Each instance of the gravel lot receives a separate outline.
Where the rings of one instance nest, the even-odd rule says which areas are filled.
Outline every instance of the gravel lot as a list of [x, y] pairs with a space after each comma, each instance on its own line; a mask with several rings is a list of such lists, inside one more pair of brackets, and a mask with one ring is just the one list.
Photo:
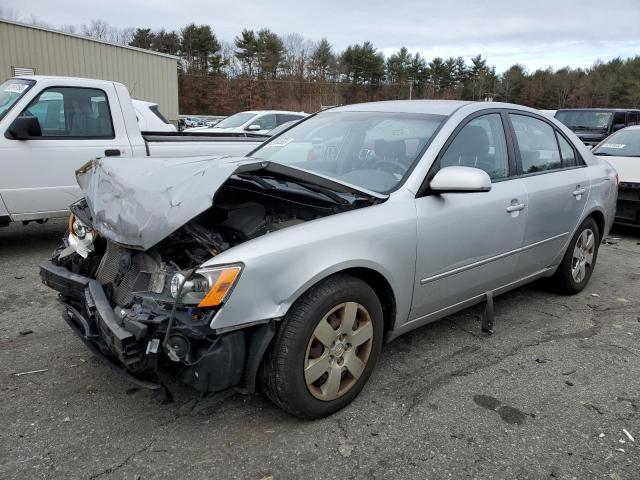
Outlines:
[[[536, 285], [517, 290], [496, 299], [496, 333], [490, 338], [480, 333], [476, 307], [408, 334], [386, 346], [379, 365], [367, 387], [352, 405], [328, 419], [305, 423], [289, 417], [261, 396], [236, 396], [202, 412], [181, 414], [180, 407], [190, 399], [185, 391], [177, 390], [174, 404], [162, 404], [148, 392], [134, 389], [93, 358], [63, 321], [54, 294], [40, 283], [37, 264], [49, 255], [65, 230], [64, 220], [43, 225], [13, 226], [0, 230], [0, 477], [4, 479], [47, 478], [197, 478], [220, 479], [381, 478], [640, 479], [640, 232], [616, 231], [617, 243], [602, 245], [597, 267], [588, 289], [573, 297], [557, 296]], [[19, 376], [14, 374], [42, 369], [47, 371]], [[633, 443], [622, 430], [636, 437]]]

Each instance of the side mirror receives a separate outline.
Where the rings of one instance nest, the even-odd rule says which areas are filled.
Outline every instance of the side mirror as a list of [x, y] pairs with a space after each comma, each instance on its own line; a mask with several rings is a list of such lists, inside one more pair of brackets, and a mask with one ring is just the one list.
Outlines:
[[256, 124], [253, 124], [246, 127], [247, 132], [248, 131], [257, 131], [262, 129], [260, 125]]
[[613, 130], [614, 132], [622, 129], [625, 127], [625, 124], [623, 123], [619, 124], [615, 124], [613, 127]]
[[18, 116], [7, 130], [7, 137], [18, 140], [27, 140], [36, 137], [42, 137], [42, 132], [40, 124], [37, 117], [33, 116]]
[[430, 189], [435, 192], [444, 193], [486, 192], [491, 190], [491, 180], [488, 174], [481, 169], [463, 166], [451, 166], [440, 169], [436, 174], [430, 183]]

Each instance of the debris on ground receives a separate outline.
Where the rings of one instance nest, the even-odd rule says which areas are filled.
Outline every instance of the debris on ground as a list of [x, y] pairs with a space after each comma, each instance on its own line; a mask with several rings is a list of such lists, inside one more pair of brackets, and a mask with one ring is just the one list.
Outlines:
[[623, 428], [623, 433], [627, 436], [630, 441], [635, 442], [635, 440], [633, 436], [629, 433], [627, 429]]
[[607, 244], [614, 245], [618, 244], [621, 239], [618, 237], [609, 237], [604, 240], [603, 243]]
[[574, 370], [571, 370], [563, 372], [562, 371], [562, 375], [566, 376], [571, 375], [577, 372], [576, 371], [574, 368]]
[[594, 297], [600, 297], [600, 295], [596, 293], [592, 293], [591, 296]]
[[614, 449], [617, 451], [623, 453], [625, 453], [625, 450], [621, 448], [616, 448], [618, 449]]
[[572, 387], [573, 385], [574, 387], [574, 383], [567, 380], [566, 382], [565, 380], [565, 384]]
[[630, 301], [624, 298], [618, 297], [620, 298], [616, 298], [616, 301], [618, 301], [622, 303], [627, 303]]
[[38, 370], [35, 370], [17, 373], [13, 374], [16, 376], [20, 376], [33, 374], [40, 373], [48, 371], [48, 369], [42, 369]]
[[605, 436], [605, 434], [604, 433], [600, 433], [599, 436], [599, 438], [604, 438]]
[[350, 457], [353, 451], [354, 447], [353, 445], [347, 443], [343, 443], [338, 446], [338, 450], [340, 454], [344, 457]]
[[551, 362], [551, 360], [543, 358], [536, 358], [535, 361], [540, 364], [542, 364], [546, 363]]
[[30, 329], [26, 329], [24, 330], [19, 331], [19, 334], [22, 336], [28, 335], [34, 332]]

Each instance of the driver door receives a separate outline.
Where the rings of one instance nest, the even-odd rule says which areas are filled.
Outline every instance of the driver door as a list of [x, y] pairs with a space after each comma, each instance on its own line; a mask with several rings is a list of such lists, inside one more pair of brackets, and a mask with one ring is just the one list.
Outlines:
[[454, 310], [464, 307], [464, 302], [481, 296], [488, 291], [517, 280], [524, 275], [518, 269], [518, 250], [523, 244], [527, 215], [527, 194], [521, 179], [516, 177], [515, 162], [512, 142], [505, 132], [502, 114], [496, 111], [474, 117], [456, 131], [436, 161], [435, 168], [458, 165], [484, 169], [492, 179], [492, 188], [489, 192], [428, 194], [416, 199], [417, 217], [417, 259], [414, 293], [410, 320], [427, 319], [430, 315], [441, 313], [450, 307]]

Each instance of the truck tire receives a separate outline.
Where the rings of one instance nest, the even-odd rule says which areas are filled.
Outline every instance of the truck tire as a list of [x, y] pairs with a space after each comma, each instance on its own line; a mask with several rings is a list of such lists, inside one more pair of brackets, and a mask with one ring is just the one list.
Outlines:
[[340, 410], [352, 401], [362, 389], [373, 371], [382, 347], [384, 329], [382, 309], [378, 297], [368, 284], [357, 278], [342, 274], [337, 274], [323, 281], [306, 292], [291, 308], [280, 324], [274, 340], [266, 356], [263, 368], [263, 387], [268, 397], [277, 405], [294, 416], [305, 419], [321, 418]]
[[570, 242], [560, 265], [552, 278], [552, 283], [554, 290], [564, 294], [575, 294], [583, 290], [589, 281], [595, 267], [600, 241], [600, 236], [596, 222], [589, 216], [579, 227]]

